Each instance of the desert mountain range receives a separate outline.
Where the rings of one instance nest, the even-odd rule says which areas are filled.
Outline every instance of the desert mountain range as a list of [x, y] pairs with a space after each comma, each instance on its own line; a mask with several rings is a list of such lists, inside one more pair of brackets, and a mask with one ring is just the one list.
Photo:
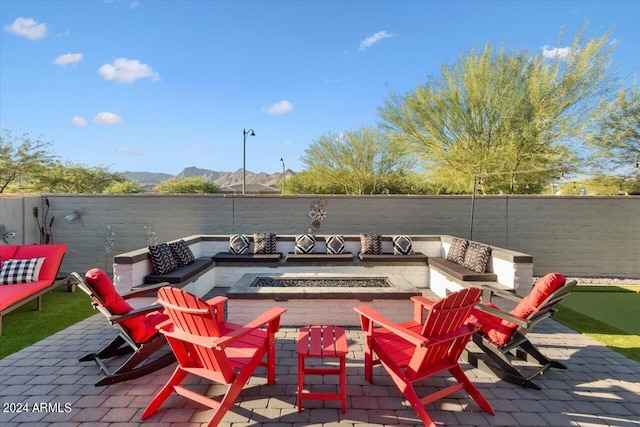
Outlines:
[[[211, 181], [220, 188], [230, 187], [242, 185], [242, 170], [241, 168], [233, 172], [222, 172], [194, 167], [187, 167], [176, 176], [187, 178], [198, 176], [202, 176]], [[121, 174], [128, 179], [138, 181], [144, 186], [153, 186], [175, 176], [174, 175], [163, 173], [141, 172], [126, 171]], [[277, 173], [269, 174], [262, 172], [256, 173], [246, 170], [246, 185], [258, 185], [276, 188], [282, 176], [282, 173]], [[285, 172], [287, 178], [296, 174], [292, 171], [287, 169]]]

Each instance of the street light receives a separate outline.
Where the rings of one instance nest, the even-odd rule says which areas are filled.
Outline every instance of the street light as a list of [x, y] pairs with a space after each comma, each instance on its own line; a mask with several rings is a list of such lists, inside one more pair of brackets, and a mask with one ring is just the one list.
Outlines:
[[280, 160], [282, 163], [282, 193], [280, 194], [284, 195], [285, 189], [285, 164], [283, 159], [282, 156]]
[[242, 188], [242, 192], [243, 196], [245, 194], [246, 184], [246, 139], [247, 135], [254, 136], [255, 136], [255, 132], [251, 129], [247, 130], [243, 129], [243, 173]]

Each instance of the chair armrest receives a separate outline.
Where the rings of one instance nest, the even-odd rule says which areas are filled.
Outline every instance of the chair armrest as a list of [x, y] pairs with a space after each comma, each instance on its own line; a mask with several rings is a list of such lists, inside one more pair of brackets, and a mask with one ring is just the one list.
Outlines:
[[144, 288], [139, 290], [129, 292], [122, 295], [123, 299], [129, 299], [138, 297], [146, 295], [152, 293], [157, 293], [160, 288], [171, 285], [167, 282], [161, 282], [163, 283], [158, 283]]
[[515, 292], [510, 291], [490, 285], [483, 285], [481, 289], [483, 290], [482, 298], [482, 302], [491, 302], [493, 295], [516, 302], [520, 302], [523, 298], [513, 293]]
[[507, 321], [519, 325], [517, 326], [526, 327], [530, 324], [528, 321], [518, 318], [514, 316], [509, 313], [496, 309], [492, 307], [481, 304], [478, 304], [474, 307], [480, 311], [481, 311]]
[[226, 335], [215, 340], [214, 345], [217, 347], [223, 347], [236, 340], [268, 324], [275, 322], [275, 327], [269, 332], [278, 332], [280, 318], [286, 311], [286, 309], [278, 307], [274, 307], [261, 315], [252, 321]]
[[412, 296], [411, 299], [414, 303], [418, 304], [427, 309], [429, 309], [437, 302], [422, 296]]
[[148, 306], [135, 309], [128, 312], [129, 313], [114, 315], [107, 315], [107, 320], [112, 324], [121, 323], [127, 320], [138, 317], [151, 312], [158, 311], [162, 310], [163, 307], [159, 304]]
[[[393, 322], [384, 316], [372, 309], [366, 306], [358, 306], [353, 309], [361, 315], [361, 323], [365, 332], [370, 332], [374, 323], [382, 326], [415, 345], [423, 347], [427, 345], [429, 341], [428, 339], [417, 333]], [[362, 321], [365, 317], [371, 324], [368, 328], [366, 323]]]

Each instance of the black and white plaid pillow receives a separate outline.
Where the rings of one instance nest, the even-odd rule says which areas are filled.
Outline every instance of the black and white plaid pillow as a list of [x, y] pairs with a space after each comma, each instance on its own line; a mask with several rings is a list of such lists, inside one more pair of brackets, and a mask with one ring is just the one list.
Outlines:
[[392, 237], [394, 254], [397, 255], [409, 255], [414, 253], [412, 245], [412, 241], [410, 237], [406, 235], [397, 235]]
[[242, 255], [249, 253], [249, 240], [247, 236], [243, 234], [234, 234], [230, 236], [229, 243], [229, 254]]
[[313, 253], [315, 248], [316, 240], [315, 236], [312, 234], [303, 234], [296, 236], [294, 252], [297, 254], [306, 254]]
[[180, 240], [176, 242], [169, 243], [169, 247], [176, 262], [178, 267], [181, 267], [192, 264], [195, 260], [195, 256], [187, 244], [184, 240]]
[[177, 262], [173, 256], [171, 249], [167, 243], [163, 243], [156, 245], [148, 246], [150, 256], [154, 271], [157, 274], [165, 274], [175, 270], [178, 268]]
[[276, 253], [276, 233], [254, 233], [253, 237], [254, 241], [254, 254], [272, 254]]
[[30, 283], [38, 280], [40, 271], [45, 259], [43, 256], [38, 258], [24, 259], [11, 259], [3, 261], [0, 271], [0, 284], [7, 284]]
[[343, 254], [345, 251], [345, 246], [344, 237], [341, 235], [331, 235], [326, 238], [326, 245], [327, 253], [332, 254]]

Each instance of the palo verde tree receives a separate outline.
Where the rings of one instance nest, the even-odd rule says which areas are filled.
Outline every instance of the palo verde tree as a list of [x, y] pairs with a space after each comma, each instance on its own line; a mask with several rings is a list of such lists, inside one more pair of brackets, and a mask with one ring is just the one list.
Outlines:
[[633, 87], [626, 90], [618, 91], [614, 100], [610, 102], [603, 102], [601, 108], [603, 113], [596, 129], [588, 135], [588, 140], [598, 151], [598, 164], [606, 169], [607, 174], [616, 169], [624, 176], [634, 172], [631, 165], [638, 161], [640, 154], [640, 91]]
[[154, 187], [154, 192], [162, 194], [213, 194], [219, 191], [218, 187], [212, 182], [202, 176], [197, 176], [186, 178], [178, 176], [168, 179], [159, 184]]
[[301, 158], [305, 170], [286, 182], [290, 190], [303, 193], [368, 194], [395, 193], [402, 186], [411, 162], [399, 142], [388, 138], [377, 129], [364, 127], [354, 131], [348, 131], [338, 134], [326, 133], [311, 143]]
[[120, 174], [112, 172], [108, 167], [100, 166], [88, 166], [69, 162], [63, 163], [59, 162], [55, 162], [48, 167], [40, 169], [37, 173], [32, 174], [32, 179], [30, 183], [30, 190], [34, 192], [57, 193], [101, 193], [112, 184], [126, 181], [126, 178]]
[[474, 177], [486, 176], [479, 188], [481, 192], [538, 192], [574, 160], [575, 148], [569, 143], [584, 135], [596, 112], [598, 102], [610, 92], [612, 80], [609, 74], [609, 59], [613, 48], [607, 36], [585, 41], [583, 31], [576, 36], [564, 55], [556, 55], [552, 60], [525, 52], [510, 52], [486, 44], [482, 50], [474, 49], [462, 56], [453, 65], [443, 65], [438, 76], [430, 77], [427, 82], [402, 96], [392, 94], [378, 110], [384, 125], [396, 140], [407, 143], [423, 161], [430, 180], [445, 192], [468, 192]]
[[2, 193], [13, 183], [23, 178], [26, 180], [33, 174], [43, 170], [52, 165], [56, 156], [50, 150], [51, 143], [43, 141], [40, 139], [32, 139], [29, 133], [25, 133], [20, 136], [14, 136], [10, 130], [5, 130], [0, 137], [0, 193]]

